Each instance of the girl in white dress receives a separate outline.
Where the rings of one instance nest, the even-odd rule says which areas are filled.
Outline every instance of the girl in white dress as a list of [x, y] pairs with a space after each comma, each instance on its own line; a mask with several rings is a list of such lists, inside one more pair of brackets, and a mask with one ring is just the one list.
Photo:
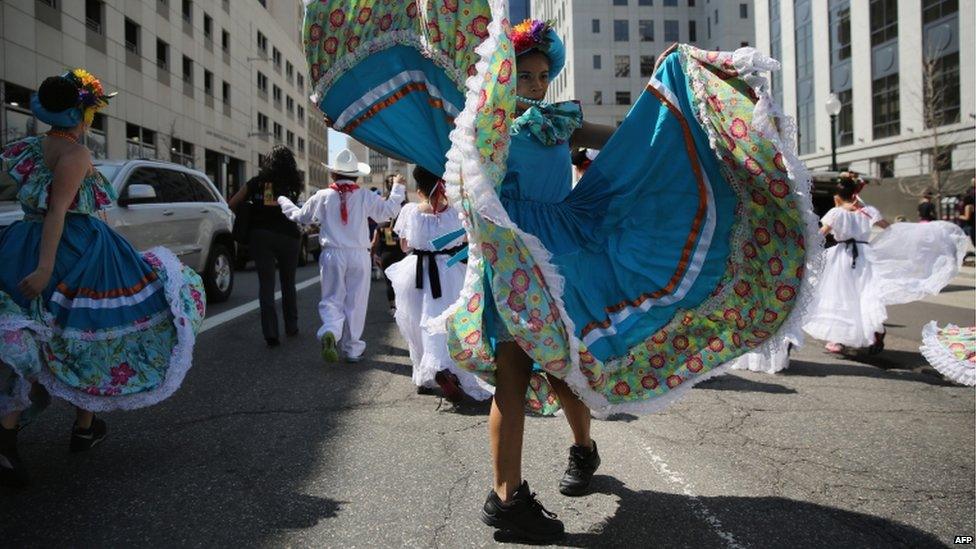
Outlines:
[[818, 284], [819, 288], [803, 330], [813, 337], [827, 342], [826, 349], [831, 352], [842, 352], [845, 346], [857, 348], [872, 347], [879, 352], [883, 345], [884, 329], [883, 323], [888, 317], [872, 267], [872, 251], [869, 243], [872, 227], [887, 228], [889, 224], [876, 209], [856, 199], [857, 185], [855, 181], [848, 179], [838, 184], [834, 195], [835, 205], [821, 220], [821, 234], [832, 234], [838, 244], [825, 252], [824, 269]]
[[462, 228], [458, 212], [447, 204], [442, 182], [436, 176], [418, 166], [413, 172], [422, 202], [405, 204], [402, 209], [393, 229], [400, 237], [401, 246], [408, 254], [406, 258], [390, 266], [385, 272], [395, 290], [396, 311], [395, 318], [401, 333], [408, 344], [413, 370], [412, 378], [419, 391], [439, 385], [448, 401], [456, 403], [463, 399], [463, 392], [478, 401], [491, 398], [491, 387], [472, 374], [456, 367], [448, 351], [445, 333], [435, 333], [426, 327], [429, 320], [442, 314], [459, 298], [465, 277], [465, 265], [458, 263], [448, 267], [448, 260], [463, 247], [462, 236], [441, 250], [435, 250], [432, 240]]

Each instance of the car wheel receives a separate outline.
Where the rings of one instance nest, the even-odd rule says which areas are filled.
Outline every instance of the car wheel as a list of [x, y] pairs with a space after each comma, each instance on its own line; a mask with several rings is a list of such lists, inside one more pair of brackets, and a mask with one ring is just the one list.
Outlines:
[[298, 266], [303, 267], [308, 264], [307, 238], [302, 238], [300, 245], [298, 260]]
[[230, 296], [233, 286], [234, 279], [233, 262], [233, 256], [226, 246], [218, 243], [213, 245], [207, 262], [207, 266], [203, 277], [208, 301], [212, 303], [218, 303], [226, 301]]

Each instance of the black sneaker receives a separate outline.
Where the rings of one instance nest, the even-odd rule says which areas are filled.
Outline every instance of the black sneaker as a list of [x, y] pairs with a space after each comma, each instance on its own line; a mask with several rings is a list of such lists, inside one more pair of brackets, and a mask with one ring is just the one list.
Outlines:
[[536, 498], [536, 494], [530, 492], [527, 482], [523, 481], [513, 495], [511, 501], [506, 504], [501, 501], [493, 489], [489, 494], [483, 507], [481, 515], [482, 521], [487, 525], [512, 534], [522, 539], [537, 542], [548, 542], [560, 540], [564, 535], [564, 524], [557, 519], [557, 515], [545, 509]]
[[89, 450], [103, 440], [107, 433], [106, 425], [104, 421], [94, 416], [91, 426], [87, 429], [80, 429], [77, 425], [73, 427], [70, 444], [70, 452], [81, 452]]
[[7, 429], [0, 426], [0, 486], [19, 488], [25, 487], [29, 482], [29, 475], [19, 456], [17, 449], [17, 428]]
[[592, 450], [578, 445], [571, 446], [568, 466], [559, 484], [559, 492], [567, 496], [580, 496], [585, 494], [593, 476], [601, 462], [595, 441], [591, 441]]

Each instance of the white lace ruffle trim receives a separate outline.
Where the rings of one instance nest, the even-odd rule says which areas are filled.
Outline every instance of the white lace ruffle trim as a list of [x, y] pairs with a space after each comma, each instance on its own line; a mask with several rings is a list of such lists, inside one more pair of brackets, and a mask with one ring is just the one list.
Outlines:
[[[976, 386], [976, 365], [971, 362], [958, 359], [952, 352], [939, 342], [938, 337], [939, 328], [935, 320], [923, 327], [922, 334], [923, 341], [919, 349], [931, 366], [944, 375], [947, 379], [966, 386]], [[950, 325], [946, 328], [954, 328], [954, 325]]]

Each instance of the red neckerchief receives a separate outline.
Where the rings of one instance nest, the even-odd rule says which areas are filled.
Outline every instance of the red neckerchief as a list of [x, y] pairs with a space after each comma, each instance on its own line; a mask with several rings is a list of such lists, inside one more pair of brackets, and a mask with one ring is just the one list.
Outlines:
[[347, 195], [359, 189], [359, 186], [353, 183], [332, 183], [329, 188], [340, 194], [340, 210], [342, 223], [347, 225], [348, 221], [347, 200]]

